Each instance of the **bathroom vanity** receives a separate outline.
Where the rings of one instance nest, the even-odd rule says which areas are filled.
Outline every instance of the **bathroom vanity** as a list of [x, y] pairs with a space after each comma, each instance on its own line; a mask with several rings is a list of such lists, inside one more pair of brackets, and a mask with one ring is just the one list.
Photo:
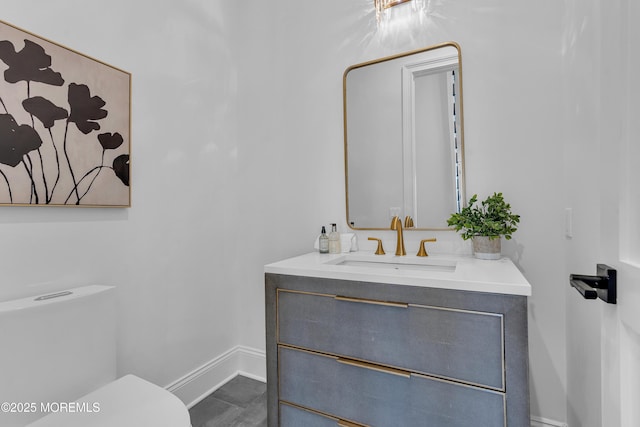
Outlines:
[[268, 426], [497, 426], [522, 427], [530, 425], [529, 406], [527, 326], [527, 296], [531, 294], [530, 285], [510, 260], [486, 261], [464, 256], [379, 256], [357, 253], [332, 255], [311, 253], [265, 266], [268, 411]]

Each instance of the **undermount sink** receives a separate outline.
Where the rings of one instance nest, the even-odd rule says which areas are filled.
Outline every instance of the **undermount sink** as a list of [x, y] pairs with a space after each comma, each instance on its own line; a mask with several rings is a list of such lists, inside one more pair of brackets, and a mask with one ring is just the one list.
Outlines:
[[456, 261], [445, 259], [422, 258], [414, 257], [382, 256], [370, 255], [372, 256], [354, 255], [349, 254], [326, 262], [325, 264], [347, 266], [370, 268], [405, 270], [432, 271], [454, 272], [456, 268]]

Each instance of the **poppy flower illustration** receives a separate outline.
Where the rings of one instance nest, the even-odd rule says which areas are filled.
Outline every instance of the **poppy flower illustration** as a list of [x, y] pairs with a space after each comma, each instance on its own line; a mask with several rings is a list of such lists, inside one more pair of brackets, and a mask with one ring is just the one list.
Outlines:
[[70, 83], [68, 91], [68, 100], [71, 110], [68, 121], [75, 123], [77, 127], [82, 133], [87, 134], [95, 130], [100, 130], [100, 125], [95, 121], [105, 118], [108, 114], [107, 110], [101, 108], [106, 105], [104, 100], [97, 96], [91, 97], [89, 87], [83, 84]]
[[25, 40], [25, 46], [18, 53], [15, 49], [14, 44], [7, 40], [0, 41], [0, 59], [6, 63], [9, 67], [4, 74], [5, 80], [9, 83], [16, 83], [20, 81], [32, 82], [39, 82], [56, 86], [61, 86], [65, 83], [61, 74], [51, 69], [51, 57], [45, 51], [43, 47], [29, 40]]
[[0, 204], [116, 206], [130, 206], [130, 199], [125, 196], [129, 185], [129, 144], [131, 97], [130, 74], [0, 21], [0, 145]]
[[124, 185], [129, 186], [129, 155], [124, 154], [115, 158], [113, 162], [113, 169], [116, 176], [122, 181]]
[[40, 120], [45, 128], [49, 129], [54, 126], [56, 120], [66, 119], [68, 116], [68, 112], [63, 108], [57, 106], [50, 101], [40, 96], [25, 99], [22, 103], [25, 110]]
[[13, 116], [6, 114], [0, 114], [0, 163], [15, 167], [22, 161], [24, 156], [30, 152], [37, 149], [42, 145], [42, 141], [38, 133], [30, 125], [18, 125]]
[[104, 150], [111, 149], [115, 149], [121, 146], [124, 141], [123, 137], [120, 133], [116, 132], [117, 133], [105, 133], [98, 135], [98, 139]]

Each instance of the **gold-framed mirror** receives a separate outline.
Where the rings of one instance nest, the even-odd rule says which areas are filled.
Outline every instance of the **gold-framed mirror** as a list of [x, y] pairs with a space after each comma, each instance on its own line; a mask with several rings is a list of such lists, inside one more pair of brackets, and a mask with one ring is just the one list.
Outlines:
[[354, 229], [388, 229], [392, 216], [412, 217], [414, 229], [447, 229], [447, 220], [451, 213], [460, 211], [465, 201], [463, 112], [462, 101], [462, 58], [460, 46], [453, 41], [354, 65], [346, 69], [343, 76], [344, 144], [347, 224]]

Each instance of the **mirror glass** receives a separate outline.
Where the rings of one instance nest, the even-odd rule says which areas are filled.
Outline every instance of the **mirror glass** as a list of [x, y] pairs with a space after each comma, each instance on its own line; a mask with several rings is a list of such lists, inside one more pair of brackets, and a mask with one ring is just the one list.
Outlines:
[[411, 216], [416, 229], [447, 229], [447, 220], [451, 213], [459, 211], [464, 203], [464, 169], [461, 54], [459, 46], [452, 42], [352, 66], [345, 71], [343, 80], [344, 100], [344, 122], [347, 223], [354, 229], [388, 229], [393, 216]]

